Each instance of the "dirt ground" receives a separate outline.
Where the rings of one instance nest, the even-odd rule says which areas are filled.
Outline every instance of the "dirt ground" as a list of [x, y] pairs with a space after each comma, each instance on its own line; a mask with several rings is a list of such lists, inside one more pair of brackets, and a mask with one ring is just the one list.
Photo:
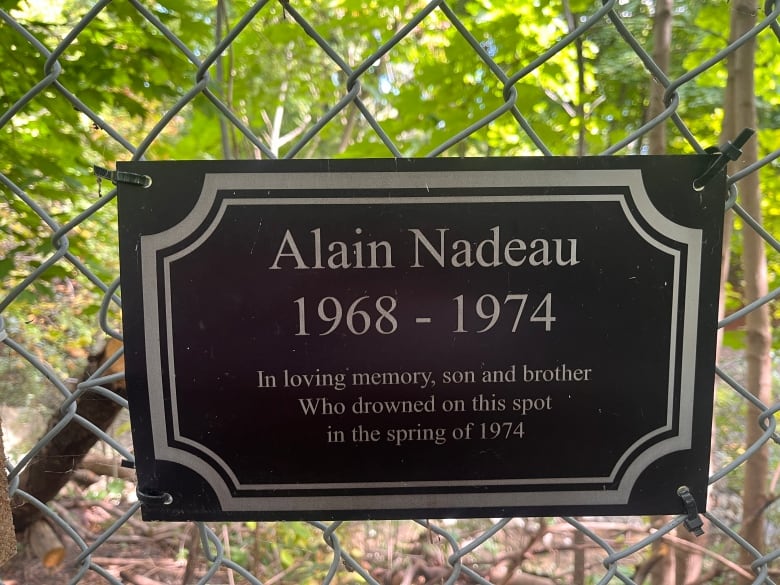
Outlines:
[[[120, 582], [138, 585], [183, 585], [187, 563], [183, 551], [192, 544], [195, 529], [189, 524], [150, 525], [133, 518], [94, 551], [90, 561]], [[56, 567], [46, 568], [28, 545], [20, 542], [18, 554], [0, 568], [0, 585], [56, 585], [68, 583], [82, 571], [82, 566], [75, 563], [81, 550], [72, 539], [58, 530], [65, 549], [64, 559]], [[62, 516], [67, 515], [68, 521], [89, 546], [113, 522], [117, 513], [121, 513], [126, 506], [119, 507], [105, 502], [70, 501], [56, 503], [58, 513]], [[95, 570], [86, 570], [78, 585], [104, 585], [109, 582]], [[205, 571], [205, 567], [192, 567], [186, 583], [194, 583]], [[228, 579], [216, 577], [211, 584], [229, 583]]]

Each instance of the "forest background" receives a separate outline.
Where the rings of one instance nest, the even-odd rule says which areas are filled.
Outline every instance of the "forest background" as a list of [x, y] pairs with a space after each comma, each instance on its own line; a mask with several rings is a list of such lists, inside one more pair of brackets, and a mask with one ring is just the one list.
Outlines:
[[[694, 541], [670, 518], [473, 520], [454, 523], [365, 523], [331, 527], [290, 523], [194, 526], [204, 549], [196, 556], [198, 537], [172, 548], [180, 563], [157, 581], [186, 583], [189, 578], [293, 583], [420, 582], [572, 583], [626, 581], [677, 584], [749, 582], [778, 577], [771, 563], [780, 551], [780, 455], [773, 432], [777, 410], [774, 324], [778, 317], [778, 243], [772, 235], [780, 233], [780, 91], [780, 27], [774, 2], [731, 1], [493, 2], [486, 0], [391, 3], [367, 0], [268, 2], [165, 0], [161, 2], [58, 0], [0, 1], [0, 188], [0, 384], [10, 475], [34, 494], [31, 461], [50, 418], [63, 418], [64, 380], [82, 375], [98, 336], [116, 337], [120, 328], [116, 220], [113, 186], [94, 177], [93, 165], [111, 167], [116, 160], [465, 156], [687, 154], [734, 139], [744, 127], [757, 130], [728, 172], [736, 205], [727, 213], [722, 285], [722, 321], [713, 444], [711, 513], [725, 524]], [[103, 470], [89, 480], [67, 483], [59, 497], [115, 502], [115, 510], [133, 510], [133, 479]], [[108, 550], [115, 530], [132, 528], [129, 518], [112, 518], [76, 539], [54, 521], [63, 548], [80, 552], [98, 534], [110, 535], [91, 552]], [[76, 558], [73, 582], [118, 582], [109, 558], [97, 563], [88, 556]], [[120, 413], [109, 430], [120, 448], [129, 448], [127, 419]], [[451, 543], [471, 543], [488, 543], [463, 553]], [[103, 384], [121, 395], [121, 375]], [[101, 450], [118, 461], [120, 453], [101, 442]], [[48, 521], [65, 514], [53, 501]], [[48, 571], [72, 570], [58, 561]], [[23, 525], [41, 519], [36, 511]]]

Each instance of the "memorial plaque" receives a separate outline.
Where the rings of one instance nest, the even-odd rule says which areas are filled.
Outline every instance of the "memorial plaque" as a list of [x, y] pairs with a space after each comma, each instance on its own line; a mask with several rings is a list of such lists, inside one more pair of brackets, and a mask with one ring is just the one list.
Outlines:
[[700, 191], [691, 186], [713, 161], [711, 155], [668, 157], [627, 157], [118, 163], [118, 171], [151, 178], [149, 188], [119, 181], [119, 218], [126, 369], [139, 485], [145, 519], [163, 520], [378, 518], [520, 515], [680, 513], [686, 511], [676, 489], [688, 485], [701, 510], [705, 508], [712, 405], [713, 369], [725, 179], [722, 172]]

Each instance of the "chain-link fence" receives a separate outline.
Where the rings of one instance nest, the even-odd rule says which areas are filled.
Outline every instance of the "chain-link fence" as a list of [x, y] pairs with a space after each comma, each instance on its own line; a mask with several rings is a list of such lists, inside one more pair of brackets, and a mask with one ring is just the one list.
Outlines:
[[[514, 45], [480, 27], [500, 7], [485, 3], [431, 1], [387, 8], [372, 2], [297, 3], [261, 1], [251, 5], [187, 6], [186, 1], [154, 4], [133, 0], [24, 4], [0, 11], [0, 44], [19, 62], [3, 62], [1, 126], [6, 159], [1, 165], [3, 225], [0, 325], [6, 393], [13, 384], [12, 368], [33, 370], [41, 392], [33, 399], [53, 406], [55, 417], [21, 452], [9, 451], [10, 496], [42, 513], [69, 549], [65, 565], [46, 573], [51, 582], [108, 583], [294, 583], [492, 583], [511, 584], [643, 582], [653, 565], [678, 553], [678, 567], [696, 556], [704, 566], [687, 582], [776, 582], [780, 520], [773, 505], [779, 497], [776, 416], [780, 403], [766, 404], [746, 389], [742, 349], [724, 350], [716, 370], [719, 382], [712, 488], [706, 540], [687, 539], [676, 531], [687, 518], [580, 518], [334, 523], [175, 526], [176, 532], [142, 523], [132, 490], [124, 490], [91, 524], [65, 504], [72, 496], [67, 487], [54, 502], [43, 502], [19, 480], [71, 424], [83, 429], [117, 460], [133, 461], [132, 447], [126, 439], [120, 350], [97, 361], [80, 382], [68, 382], [47, 350], [73, 351], [72, 330], [42, 339], [29, 334], [30, 328], [57, 329], [59, 322], [43, 323], [35, 303], [46, 304], [49, 312], [70, 311], [109, 338], [122, 340], [116, 318], [121, 298], [115, 260], [87, 245], [115, 231], [114, 195], [86, 175], [89, 163], [108, 167], [115, 158], [332, 156], [365, 153], [370, 156], [529, 154], [578, 154], [589, 138], [588, 118], [600, 117], [599, 103], [620, 105], [603, 116], [621, 129], [604, 134], [600, 154], [645, 153], [650, 133], [665, 125], [682, 152], [702, 152], [717, 139], [712, 135], [696, 136], [696, 104], [707, 98], [700, 82], [712, 75], [724, 90], [726, 63], [741, 48], [761, 40], [756, 68], [763, 158], [731, 174], [729, 204], [743, 229], [760, 233], [772, 255], [780, 250], [770, 222], [752, 219], [737, 194], [741, 182], [763, 177], [775, 190], [778, 150], [765, 143], [778, 138], [777, 57], [780, 52], [780, 6], [769, 0], [744, 33], [726, 41], [730, 4], [670, 3], [672, 17], [683, 21], [692, 11], [710, 9], [716, 16], [708, 41], [690, 49], [696, 64], [685, 58], [673, 78], [649, 48], [649, 3], [612, 0], [595, 5], [576, 2], [526, 4], [541, 19], [536, 38], [523, 38], [522, 9], [511, 14]], [[602, 82], [590, 97], [583, 63], [597, 59], [595, 48], [626, 59], [612, 64], [611, 75], [654, 82], [662, 91], [662, 107], [633, 123], [631, 108], [648, 109]], [[738, 496], [746, 462], [769, 450], [769, 467], [760, 514], [766, 517], [766, 548], [757, 549], [743, 538]], [[479, 90], [459, 96], [463, 110], [435, 116], [438, 98], [461, 91], [445, 78], [411, 62], [416, 52], [441, 50], [446, 65]], [[153, 542], [174, 542], [153, 568], [119, 570], [117, 563], [139, 534]], [[262, 121], [253, 120], [232, 93], [240, 78], [264, 71], [248, 101], [263, 99], [262, 84], [272, 85], [277, 99], [262, 109]], [[419, 93], [417, 127], [396, 128], [400, 105], [406, 84]], [[759, 439], [746, 446], [734, 414], [749, 403], [756, 408]], [[63, 300], [73, 283], [102, 297], [93, 314]], [[719, 327], [727, 330], [777, 297], [779, 288], [723, 318]], [[87, 415], [84, 397], [106, 399], [115, 411], [104, 426]], [[559, 152], [560, 111], [569, 116], [578, 152]], [[57, 165], [48, 144], [63, 139], [63, 151], [82, 149], [72, 163]], [[555, 112], [523, 97], [536, 88]], [[140, 125], [120, 114], [141, 103]], [[211, 134], [218, 135], [213, 151], [194, 149]], [[188, 40], [192, 31], [203, 31], [211, 46]], [[507, 151], [486, 145], [492, 140], [517, 145]], [[387, 14], [384, 28], [376, 26], [374, 13]], [[467, 55], [471, 65], [463, 67], [453, 59]], [[543, 85], [558, 75], [561, 89]], [[172, 145], [191, 126], [178, 151]], [[40, 153], [23, 146], [36, 140]], [[59, 454], [75, 462], [79, 453]], [[505, 52], [515, 54], [511, 70]], [[90, 184], [98, 194], [88, 201]], [[429, 44], [447, 38], [447, 46]]]

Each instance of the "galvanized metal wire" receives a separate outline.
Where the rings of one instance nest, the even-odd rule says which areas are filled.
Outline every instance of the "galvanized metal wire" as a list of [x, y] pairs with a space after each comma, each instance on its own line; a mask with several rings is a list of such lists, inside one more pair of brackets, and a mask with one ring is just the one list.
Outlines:
[[[432, 13], [450, 24], [501, 88], [502, 103], [475, 120], [464, 120], [461, 128], [443, 142], [428, 145], [428, 156], [442, 155], [502, 118], [511, 117], [524, 137], [540, 155], [559, 155], [541, 138], [541, 134], [518, 104], [519, 83], [600, 25], [610, 26], [636, 57], [647, 76], [663, 86], [665, 110], [601, 152], [604, 156], [618, 154], [668, 120], [689, 145], [692, 152], [704, 152], [714, 137], [695, 137], [680, 114], [684, 89], [711, 68], [722, 65], [739, 47], [761, 35], [776, 35], [774, 50], [780, 55], [780, 4], [768, 0], [757, 25], [738, 39], [702, 59], [697, 66], [672, 79], [655, 63], [643, 40], [633, 35], [620, 13], [621, 2], [610, 0], [595, 4], [569, 31], [517, 70], [504, 70], [449, 2], [435, 0], [424, 5], [385, 38], [374, 38], [374, 45], [360, 58], [342, 53], [294, 1], [280, 0], [286, 19], [310, 39], [342, 76], [342, 95], [306, 127], [282, 156], [297, 157], [340, 113], [353, 106], [386, 150], [387, 156], [403, 157], [405, 148], [387, 130], [362, 93], [364, 80], [375, 63], [386, 57], [417, 30], [424, 29]], [[73, 420], [87, 429], [120, 458], [133, 462], [133, 452], [110, 434], [99, 429], [79, 414], [77, 399], [87, 393], [100, 394], [126, 409], [128, 402], [106, 387], [120, 380], [123, 374], [107, 373], [121, 356], [121, 350], [73, 389], [33, 349], [18, 341], [6, 324], [20, 298], [55, 265], [67, 265], [104, 296], [94, 327], [121, 342], [121, 334], [111, 315], [121, 307], [118, 278], [106, 283], [85, 259], [72, 251], [68, 237], [87, 221], [100, 221], [115, 197], [115, 189], [101, 195], [86, 209], [75, 213], [64, 223], [51, 214], [47, 203], [21, 186], [18, 176], [0, 172], [0, 193], [5, 200], [24, 206], [50, 231], [51, 253], [13, 286], [0, 289], [0, 344], [43, 377], [58, 400], [60, 421], [18, 460], [6, 463], [11, 494], [37, 507], [78, 550], [69, 579], [74, 585], [83, 581], [89, 572], [100, 576], [108, 583], [122, 585], [119, 577], [93, 560], [122, 527], [139, 515], [140, 503], [134, 503], [89, 543], [55, 507], [49, 506], [19, 488], [19, 474]], [[1, 32], [15, 43], [31, 45], [39, 57], [40, 76], [0, 114], [0, 133], [22, 115], [35, 99], [50, 92], [83, 114], [133, 160], [145, 159], [150, 148], [194, 100], [204, 97], [214, 108], [221, 122], [242, 135], [262, 157], [273, 158], [279, 155], [212, 87], [213, 68], [239, 36], [256, 20], [277, 5], [269, 0], [258, 1], [216, 40], [214, 48], [204, 55], [188, 46], [141, 0], [113, 0], [123, 2], [179, 52], [192, 79], [136, 145], [100, 113], [100, 105], [79, 97], [80, 88], [72, 86], [65, 75], [64, 57], [113, 1], [100, 0], [89, 6], [56, 45], [50, 38], [41, 39], [34, 25], [0, 9]], [[671, 535], [687, 518], [682, 514], [637, 540], [618, 545], [599, 534], [594, 525], [576, 517], [553, 520], [578, 532], [601, 554], [602, 569], [590, 571], [600, 583], [632, 583], [630, 559]], [[497, 519], [478, 534], [461, 541], [458, 531], [439, 521], [421, 519], [408, 521], [436, 538], [450, 571], [445, 583], [492, 583], [469, 563], [472, 554], [492, 542], [511, 525], [513, 518]], [[718, 365], [717, 376], [744, 402], [758, 409], [757, 423], [763, 431], [760, 439], [710, 474], [713, 485], [738, 472], [742, 465], [768, 444], [776, 457], [780, 438], [776, 428], [780, 402], [764, 404], [749, 392], [727, 366]], [[331, 557], [320, 579], [323, 584], [335, 583], [347, 571], [367, 583], [382, 585], [369, 566], [342, 545], [342, 537], [348, 538], [351, 523], [310, 522], [312, 528], [319, 531]], [[770, 571], [780, 556], [780, 550], [757, 550], [739, 535], [739, 526], [719, 516], [717, 509], [706, 513], [710, 528], [755, 558], [751, 566], [742, 568], [757, 583], [774, 583]], [[196, 523], [208, 568], [197, 583], [206, 584], [228, 569], [252, 584], [261, 584], [260, 578], [229, 557], [223, 542], [211, 525]], [[747, 227], [759, 233], [771, 250], [780, 251], [780, 240], [743, 209], [737, 194], [740, 181], [757, 173], [777, 169], [780, 147], [728, 178], [732, 196], [728, 203]], [[719, 322], [722, 329], [780, 296], [778, 288]], [[95, 164], [108, 165], [111, 161], [95, 160]]]

